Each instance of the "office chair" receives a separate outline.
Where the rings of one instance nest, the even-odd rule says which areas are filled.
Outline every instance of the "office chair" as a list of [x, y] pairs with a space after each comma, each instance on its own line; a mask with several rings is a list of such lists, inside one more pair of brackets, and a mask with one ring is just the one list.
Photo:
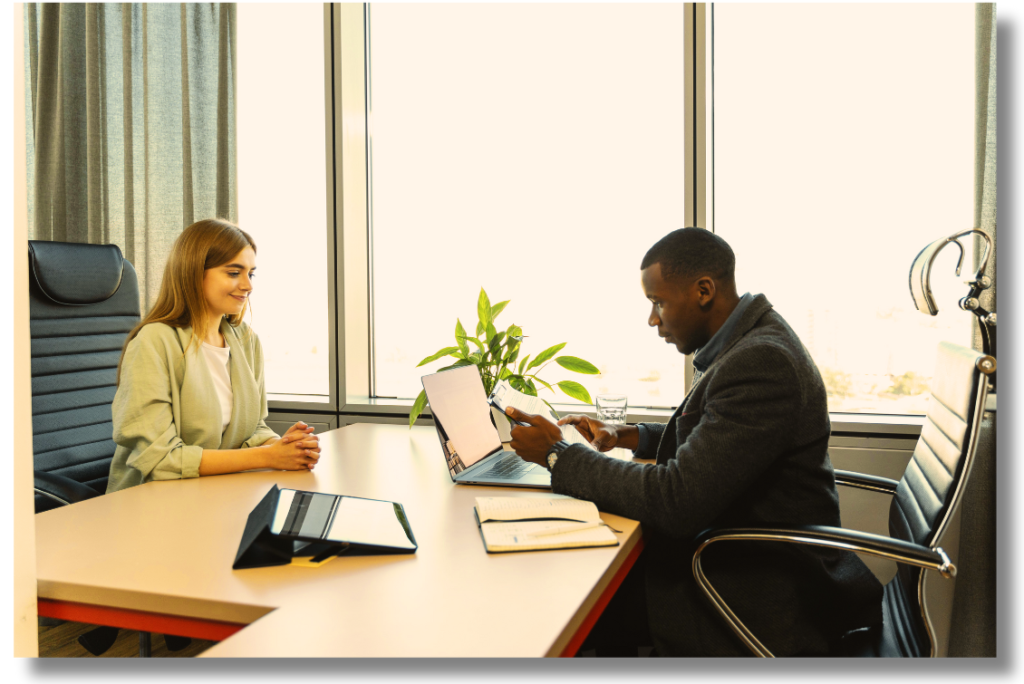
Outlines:
[[[35, 508], [38, 513], [99, 496], [106, 492], [110, 466], [116, 446], [112, 439], [111, 405], [116, 391], [116, 369], [127, 333], [141, 320], [138, 282], [133, 266], [123, 258], [118, 246], [40, 241], [29, 241], [30, 274], [30, 315]], [[119, 629], [101, 626], [78, 638], [82, 646], [95, 655], [103, 654], [114, 643]], [[140, 632], [140, 655], [149, 656], [150, 634]], [[169, 639], [170, 649], [186, 642], [179, 637]]]
[[850, 550], [893, 560], [900, 564], [897, 574], [883, 589], [883, 625], [846, 634], [841, 643], [843, 655], [857, 657], [935, 657], [936, 649], [934, 633], [924, 598], [925, 569], [936, 571], [945, 578], [955, 577], [956, 569], [938, 543], [962, 498], [973, 461], [989, 387], [988, 375], [995, 371], [995, 358], [948, 342], [940, 343], [925, 425], [901, 481], [840, 470], [835, 471], [836, 484], [893, 495], [889, 517], [890, 537], [826, 526], [712, 529], [699, 535], [691, 566], [696, 582], [719, 615], [746, 646], [758, 657], [773, 657], [771, 653], [743, 623], [718, 594], [702, 570], [700, 557], [712, 543], [743, 541], [775, 541]]

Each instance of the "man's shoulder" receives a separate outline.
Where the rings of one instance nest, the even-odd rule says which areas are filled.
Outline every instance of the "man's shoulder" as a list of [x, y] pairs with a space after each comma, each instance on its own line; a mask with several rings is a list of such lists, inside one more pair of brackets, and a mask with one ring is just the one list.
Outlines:
[[783, 365], [790, 368], [799, 376], [803, 376], [814, 367], [814, 363], [798, 336], [786, 322], [781, 315], [773, 310], [768, 310], [761, 315], [756, 324], [749, 329], [723, 356], [720, 368], [725, 371], [736, 366], [779, 370]]

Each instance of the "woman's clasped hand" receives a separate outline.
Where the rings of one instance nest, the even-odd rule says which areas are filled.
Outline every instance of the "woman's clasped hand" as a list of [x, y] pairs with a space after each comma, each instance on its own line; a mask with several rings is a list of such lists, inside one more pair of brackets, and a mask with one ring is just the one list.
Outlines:
[[314, 428], [301, 421], [291, 426], [281, 438], [268, 440], [261, 446], [267, 450], [266, 461], [266, 467], [283, 470], [313, 470], [320, 456], [319, 437], [313, 433]]

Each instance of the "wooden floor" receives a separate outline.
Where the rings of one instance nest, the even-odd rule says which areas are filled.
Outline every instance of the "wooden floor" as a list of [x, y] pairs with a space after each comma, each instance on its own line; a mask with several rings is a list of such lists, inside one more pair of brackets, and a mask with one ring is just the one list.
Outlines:
[[[96, 658], [76, 641], [78, 636], [92, 630], [96, 626], [70, 622], [66, 622], [53, 626], [39, 626], [39, 657], [55, 657], [60, 658], [75, 657]], [[188, 647], [176, 652], [168, 651], [162, 634], [151, 634], [151, 657], [180, 658], [194, 657], [212, 646], [217, 642], [194, 639]], [[139, 657], [139, 633], [131, 630], [121, 630], [113, 646], [100, 657], [108, 658]]]

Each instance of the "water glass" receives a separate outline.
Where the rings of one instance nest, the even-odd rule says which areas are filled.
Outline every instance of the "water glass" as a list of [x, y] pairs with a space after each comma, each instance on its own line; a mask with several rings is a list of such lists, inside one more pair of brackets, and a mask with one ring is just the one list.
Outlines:
[[627, 396], [620, 394], [600, 394], [595, 397], [595, 406], [598, 420], [605, 423], [618, 425], [625, 424], [627, 411]]

